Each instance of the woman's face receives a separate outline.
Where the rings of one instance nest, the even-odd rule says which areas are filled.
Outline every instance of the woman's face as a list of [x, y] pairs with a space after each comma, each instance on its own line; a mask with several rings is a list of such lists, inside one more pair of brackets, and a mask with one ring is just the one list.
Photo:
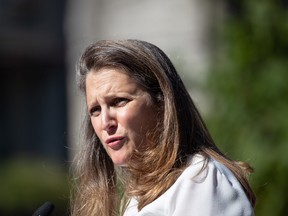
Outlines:
[[116, 165], [125, 165], [131, 154], [134, 149], [141, 145], [145, 145], [149, 144], [148, 137], [149, 131], [153, 131], [156, 126], [156, 109], [153, 105], [152, 100], [147, 92], [129, 76], [121, 70], [108, 68], [103, 68], [96, 71], [90, 71], [87, 76], [86, 81], [86, 96], [88, 111], [91, 116], [91, 121], [95, 132], [108, 154]]

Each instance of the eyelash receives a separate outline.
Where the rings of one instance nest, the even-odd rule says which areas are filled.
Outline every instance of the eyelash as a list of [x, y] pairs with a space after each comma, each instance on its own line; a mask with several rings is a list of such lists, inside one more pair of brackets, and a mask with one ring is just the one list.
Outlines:
[[[109, 106], [114, 107], [121, 107], [126, 105], [130, 100], [126, 98], [117, 98], [113, 99], [110, 103]], [[89, 110], [90, 116], [98, 116], [101, 110], [101, 107], [97, 105], [93, 107]]]
[[89, 112], [90, 114], [90, 116], [98, 116], [98, 114], [96, 114], [96, 112], [99, 113], [101, 109], [100, 106], [95, 106], [91, 108]]
[[111, 106], [121, 106], [126, 104], [129, 100], [126, 98], [116, 98], [112, 101]]

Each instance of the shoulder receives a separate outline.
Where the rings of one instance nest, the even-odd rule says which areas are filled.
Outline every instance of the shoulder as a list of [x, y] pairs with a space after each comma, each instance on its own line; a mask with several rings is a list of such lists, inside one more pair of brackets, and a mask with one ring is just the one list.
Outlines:
[[[171, 188], [173, 191], [173, 199], [178, 203], [185, 200], [189, 200], [189, 210], [197, 212], [195, 215], [234, 215], [236, 216], [253, 215], [253, 209], [241, 185], [237, 179], [227, 167], [215, 160], [210, 158], [205, 158], [200, 155], [194, 155], [188, 168], [187, 167], [179, 178]], [[183, 207], [179, 208], [176, 205], [173, 211], [181, 213], [185, 215], [186, 210], [182, 211]]]
[[[243, 190], [241, 185], [229, 169], [215, 160], [206, 158], [200, 155], [194, 155], [190, 160], [190, 164], [183, 172], [172, 186], [162, 195], [154, 201], [142, 209], [137, 215], [176, 215], [187, 216], [191, 215], [198, 216], [219, 215], [224, 216], [249, 216], [253, 215], [253, 209]], [[134, 200], [134, 206], [137, 206]]]

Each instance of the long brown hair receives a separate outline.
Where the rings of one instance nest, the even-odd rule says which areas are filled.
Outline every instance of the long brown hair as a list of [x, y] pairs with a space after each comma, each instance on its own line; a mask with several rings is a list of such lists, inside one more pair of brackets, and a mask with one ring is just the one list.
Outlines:
[[[255, 196], [249, 185], [246, 176], [251, 171], [249, 165], [231, 160], [224, 155], [214, 143], [200, 115], [175, 68], [164, 52], [154, 45], [143, 41], [135, 40], [105, 40], [96, 42], [88, 47], [83, 54], [79, 62], [77, 73], [78, 86], [85, 93], [86, 76], [91, 70], [95, 71], [104, 67], [111, 67], [120, 69], [126, 72], [149, 93], [158, 109], [159, 121], [156, 132], [153, 137], [153, 143], [143, 149], [136, 149], [120, 178], [124, 180], [124, 194], [129, 197], [137, 196], [139, 203], [139, 210], [154, 200], [166, 191], [175, 181], [187, 165], [188, 155], [201, 154], [206, 158], [213, 158], [222, 163], [231, 170], [242, 185], [253, 207], [255, 203]], [[72, 206], [72, 215], [83, 216], [96, 214], [101, 216], [116, 215], [118, 206], [116, 185], [119, 175], [92, 128], [88, 113], [85, 121], [83, 150], [79, 154], [75, 169], [75, 188]]]

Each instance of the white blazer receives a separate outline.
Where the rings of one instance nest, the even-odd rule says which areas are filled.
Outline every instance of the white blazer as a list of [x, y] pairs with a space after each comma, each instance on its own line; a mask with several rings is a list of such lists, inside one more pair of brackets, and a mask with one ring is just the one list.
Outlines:
[[191, 160], [190, 166], [186, 168], [173, 185], [162, 195], [138, 212], [137, 207], [138, 204], [136, 199], [132, 198], [123, 216], [253, 216], [254, 214], [253, 208], [241, 186], [241, 185], [229, 169], [222, 164], [212, 159], [209, 158], [207, 166], [203, 171], [199, 173], [205, 161], [203, 156], [199, 155], [195, 155]]

